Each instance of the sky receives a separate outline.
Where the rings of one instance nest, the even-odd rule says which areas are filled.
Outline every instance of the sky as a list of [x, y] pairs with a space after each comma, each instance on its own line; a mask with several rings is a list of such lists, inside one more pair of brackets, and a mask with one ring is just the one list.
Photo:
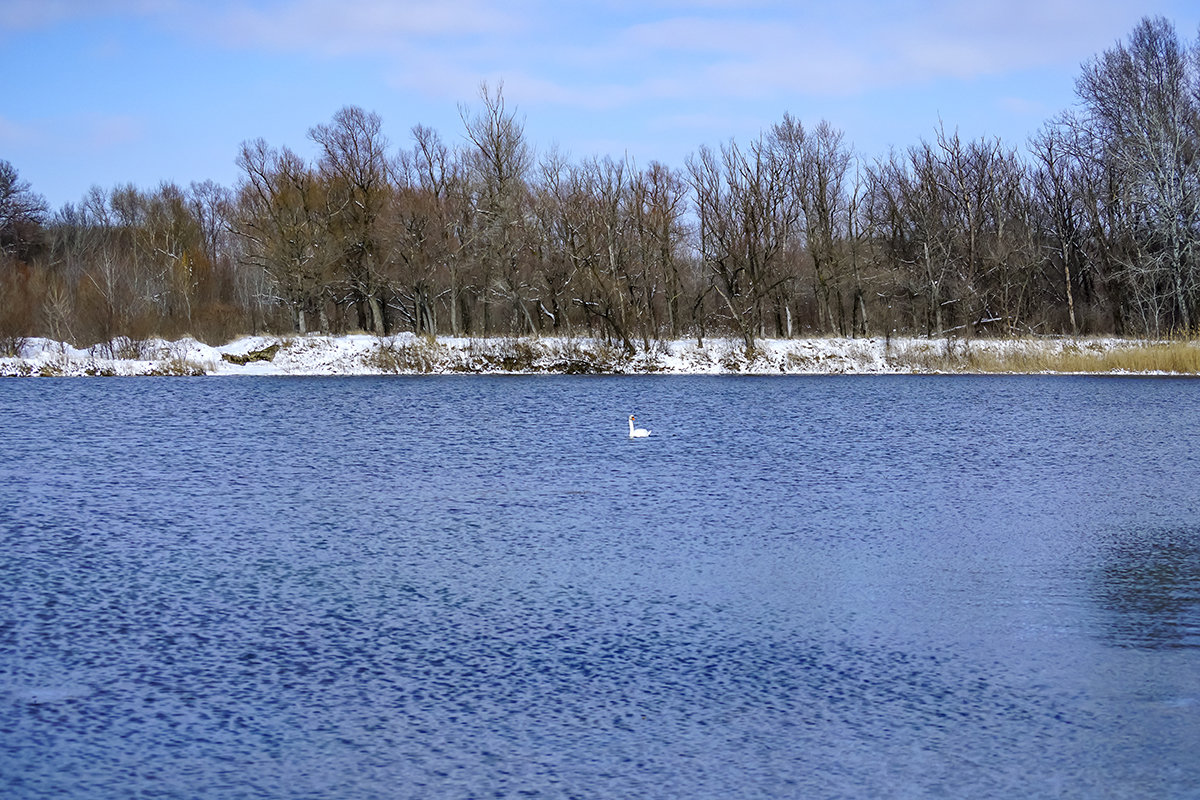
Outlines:
[[524, 121], [526, 138], [539, 155], [556, 148], [574, 159], [629, 156], [639, 167], [656, 160], [680, 169], [699, 146], [751, 140], [788, 113], [809, 126], [826, 119], [867, 161], [935, 137], [940, 126], [965, 138], [996, 137], [1018, 148], [1050, 118], [1076, 104], [1074, 85], [1082, 64], [1127, 37], [1142, 16], [1165, 16], [1187, 43], [1195, 42], [1200, 15], [1193, 0], [967, 0], [842, 0], [832, 3], [761, 0], [653, 0], [571, 1], [405, 0], [0, 0], [0, 153], [53, 209], [81, 199], [91, 186], [135, 185], [144, 189], [210, 180], [232, 187], [240, 180], [235, 160], [242, 142], [258, 138], [313, 159], [317, 152], [307, 132], [351, 104], [379, 114], [393, 149], [410, 147], [413, 125], [432, 127], [452, 145], [463, 140], [462, 114], [478, 110], [481, 82], [502, 86], [506, 106]]

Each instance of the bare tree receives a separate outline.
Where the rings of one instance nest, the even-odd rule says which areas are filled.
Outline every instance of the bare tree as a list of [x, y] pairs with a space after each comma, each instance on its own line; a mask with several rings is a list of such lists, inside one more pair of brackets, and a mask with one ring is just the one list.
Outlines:
[[645, 170], [632, 172], [629, 179], [627, 204], [635, 250], [635, 258], [641, 273], [637, 281], [641, 295], [641, 327], [644, 344], [649, 347], [649, 335], [659, 336], [660, 323], [656, 299], [661, 293], [667, 320], [667, 329], [671, 338], [677, 338], [681, 332], [680, 301], [686, 292], [681, 253], [687, 231], [683, 221], [686, 208], [686, 184], [680, 174], [659, 162], [651, 162]]
[[552, 331], [571, 333], [570, 300], [568, 293], [573, 287], [577, 275], [572, 262], [583, 221], [576, 212], [579, 198], [575, 191], [575, 170], [567, 162], [565, 154], [553, 147], [539, 162], [536, 180], [531, 187], [531, 221], [534, 227], [531, 245], [534, 249], [538, 320], [549, 319]]
[[1071, 334], [1078, 334], [1080, 327], [1076, 306], [1075, 283], [1081, 280], [1086, 266], [1084, 239], [1086, 222], [1080, 193], [1081, 169], [1063, 135], [1066, 131], [1064, 127], [1048, 126], [1033, 138], [1030, 146], [1037, 163], [1032, 174], [1032, 184], [1042, 218], [1043, 244], [1048, 258], [1062, 276], [1062, 285]]
[[277, 152], [260, 139], [243, 145], [238, 164], [244, 174], [238, 193], [238, 216], [236, 231], [246, 244], [242, 263], [259, 268], [269, 277], [280, 298], [290, 309], [295, 330], [305, 334], [311, 328], [311, 316], [316, 316], [318, 329], [329, 330], [324, 304], [330, 288], [333, 264], [342, 251], [334, 249], [329, 228], [328, 192], [324, 181], [298, 156], [287, 148]]
[[308, 134], [322, 148], [318, 167], [329, 188], [331, 203], [330, 226], [340, 245], [340, 264], [351, 300], [358, 312], [359, 327], [382, 335], [388, 330], [384, 309], [388, 286], [381, 219], [392, 197], [391, 176], [392, 165], [387, 155], [388, 141], [382, 132], [382, 122], [378, 115], [354, 106], [348, 106], [338, 111], [330, 124], [317, 125]]
[[0, 349], [11, 355], [19, 351], [20, 343], [34, 324], [34, 301], [36, 277], [26, 264], [34, 255], [41, 242], [42, 227], [47, 211], [45, 200], [32, 191], [29, 183], [19, 178], [17, 171], [8, 161], [0, 160]]
[[721, 148], [720, 156], [705, 146], [687, 161], [698, 221], [698, 245], [701, 261], [713, 280], [712, 288], [721, 299], [748, 353], [754, 351], [756, 338], [762, 334], [769, 297], [793, 278], [784, 268], [786, 252], [801, 211], [787, 185], [788, 162], [778, 157], [767, 139], [761, 137], [744, 150], [732, 141]]
[[955, 298], [959, 306], [960, 329], [968, 335], [993, 323], [1002, 323], [1005, 331], [1010, 334], [1017, 328], [1029, 288], [1029, 267], [1034, 261], [1024, 168], [1014, 151], [1006, 150], [998, 139], [980, 139], [964, 143], [956, 133], [948, 134], [941, 126], [932, 152], [938, 167], [930, 173], [948, 202], [949, 250]]
[[35, 244], [38, 231], [45, 220], [48, 210], [44, 197], [33, 191], [29, 182], [21, 179], [15, 167], [7, 160], [0, 160], [0, 256], [14, 257], [23, 260], [30, 255], [30, 248]]
[[786, 113], [783, 120], [771, 128], [770, 145], [787, 167], [785, 174], [792, 200], [802, 212], [801, 223], [805, 251], [810, 259], [819, 315], [818, 326], [844, 335], [849, 333], [854, 309], [846, 307], [847, 281], [849, 277], [846, 240], [849, 226], [849, 198], [847, 194], [847, 173], [853, 158], [852, 150], [844, 143], [844, 133], [822, 120], [809, 134], [799, 122]]
[[436, 299], [443, 294], [450, 321], [450, 332], [457, 337], [462, 331], [465, 260], [464, 237], [469, 241], [471, 226], [463, 224], [473, 216], [464, 203], [469, 196], [462, 162], [433, 129], [418, 124], [412, 128], [413, 148], [401, 153], [399, 161], [399, 209], [404, 222], [399, 241], [408, 276], [405, 303], [413, 310], [404, 313], [415, 330], [437, 334]]
[[1144, 18], [1134, 31], [1128, 44], [1120, 43], [1085, 66], [1076, 88], [1084, 104], [1084, 114], [1075, 120], [1086, 129], [1086, 140], [1097, 147], [1089, 156], [1101, 162], [1114, 183], [1107, 202], [1122, 209], [1131, 247], [1123, 254], [1123, 277], [1130, 287], [1148, 330], [1156, 334], [1164, 324], [1174, 324], [1186, 330], [1194, 329], [1197, 301], [1200, 297], [1200, 133], [1200, 66], [1189, 56], [1168, 20]]
[[485, 335], [491, 331], [490, 299], [492, 294], [509, 302], [512, 312], [508, 330], [513, 331], [524, 321], [531, 330], [535, 327], [526, 302], [522, 258], [526, 252], [525, 215], [528, 197], [527, 177], [533, 162], [532, 151], [525, 138], [523, 121], [518, 120], [515, 112], [508, 109], [503, 94], [503, 83], [499, 84], [493, 92], [485, 81], [478, 92], [483, 108], [473, 114], [465, 107], [460, 107], [460, 114], [470, 146], [467, 161], [473, 182], [477, 231], [472, 238], [482, 272], [483, 327]]
[[628, 282], [631, 257], [624, 201], [626, 192], [627, 166], [625, 161], [594, 158], [570, 170], [569, 212], [575, 221], [567, 236], [568, 255], [573, 268], [580, 277], [576, 284], [576, 295], [571, 302], [604, 325], [605, 335], [615, 335], [629, 355], [636, 351], [632, 341], [632, 312]]
[[932, 336], [941, 335], [945, 328], [946, 307], [954, 301], [946, 299], [953, 270], [953, 238], [948, 223], [950, 199], [945, 196], [939, 172], [941, 168], [930, 143], [924, 142], [919, 146], [911, 147], [905, 158], [894, 153], [874, 167], [872, 178], [872, 213], [882, 237], [885, 257], [892, 264], [893, 285], [888, 294], [890, 302], [903, 305], [909, 319], [902, 325]]

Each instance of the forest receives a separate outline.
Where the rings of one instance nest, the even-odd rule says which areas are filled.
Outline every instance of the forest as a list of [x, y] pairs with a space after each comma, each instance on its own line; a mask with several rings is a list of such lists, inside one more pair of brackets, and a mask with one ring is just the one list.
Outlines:
[[700, 146], [679, 167], [600, 155], [576, 160], [554, 149], [538, 154], [500, 86], [481, 85], [477, 102], [460, 107], [462, 130], [454, 142], [418, 124], [403, 145], [393, 146], [377, 113], [350, 105], [310, 130], [315, 160], [262, 140], [246, 141], [236, 155], [241, 178], [231, 187], [215, 184], [97, 187], [54, 212], [11, 163], [0, 159], [0, 353], [13, 354], [28, 337], [42, 336], [84, 347], [189, 335], [214, 344], [248, 333], [364, 332], [493, 337], [543, 335], [600, 337], [631, 352], [666, 339], [732, 336], [752, 352], [759, 338], [825, 335], [1006, 337], [1052, 335], [1195, 336], [1200, 322], [1200, 39], [1186, 43], [1165, 18], [1145, 18], [1126, 39], [1082, 65], [1076, 84], [1077, 100], [1019, 148], [995, 139], [964, 140], [943, 124], [917, 144], [868, 160], [828, 121], [806, 126], [788, 113], [752, 140]]

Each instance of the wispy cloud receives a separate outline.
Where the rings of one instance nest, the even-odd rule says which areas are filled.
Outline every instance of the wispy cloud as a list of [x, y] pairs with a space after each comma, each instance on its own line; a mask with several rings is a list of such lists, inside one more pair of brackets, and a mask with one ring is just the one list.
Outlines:
[[44, 118], [19, 123], [0, 117], [0, 145], [7, 147], [19, 147], [51, 151], [60, 150], [64, 147], [81, 148], [92, 154], [100, 154], [106, 151], [139, 143], [145, 140], [148, 128], [144, 120], [132, 115], [84, 113], [62, 117]]
[[178, 12], [182, 6], [181, 0], [6, 0], [0, 7], [0, 30], [30, 30], [65, 22], [108, 16], [162, 16]]
[[720, 101], [803, 94], [839, 98], [942, 80], [964, 81], [1057, 63], [1075, 64], [1095, 52], [1104, 31], [1126, 29], [1134, 14], [1123, 0], [1012, 0], [1002, 3], [963, 3], [956, 0], [850, 0], [814, 8], [782, 0], [685, 2], [681, 0], [616, 0], [562, 4], [554, 0], [443, 0], [437, 4], [418, 0], [214, 0], [204, 3], [175, 0], [8, 0], [0, 11], [0, 27], [47, 26], [63, 20], [122, 14], [148, 19], [173, 32], [234, 49], [373, 60], [381, 77], [396, 86], [460, 98], [484, 78], [505, 77], [510, 89], [528, 101], [598, 110], [671, 99]]
[[1021, 2], [989, 5], [942, 2], [933, 4], [844, 3], [831, 12], [797, 12], [792, 4], [760, 4], [754, 13], [730, 12], [717, 3], [706, 9], [691, 6], [684, 14], [670, 3], [649, 6], [664, 13], [633, 14], [621, 24], [582, 25], [578, 40], [567, 44], [518, 38], [511, 51], [500, 50], [483, 59], [459, 48], [435, 53], [427, 62], [434, 72], [453, 72], [474, 63], [519, 65], [529, 78], [521, 82], [540, 100], [592, 108], [651, 102], [661, 99], [722, 100], [804, 95], [850, 98], [867, 92], [918, 86], [941, 80], [968, 81], [1056, 64], [1069, 69], [1095, 52], [1103, 31], [1126, 28], [1129, 8], [1115, 2]]
[[415, 44], [441, 38], [463, 39], [483, 35], [500, 35], [513, 32], [520, 22], [496, 5], [478, 0], [444, 0], [438, 3], [376, 0], [305, 0], [297, 3], [228, 3], [211, 8], [194, 8], [184, 15], [204, 24], [199, 30], [225, 43], [236, 46], [338, 55], [400, 55]]
[[[914, 4], [848, 2], [818, 13], [795, 12], [792, 6], [778, 5], [753, 15], [695, 14], [632, 24], [620, 31], [610, 44], [613, 56], [666, 64], [669, 73], [682, 74], [697, 58], [705, 64], [689, 83], [697, 92], [720, 92], [727, 95], [756, 95], [781, 89], [830, 95], [846, 95], [942, 79], [966, 80], [1057, 63], [1073, 64], [1095, 51], [1098, 31], [1111, 28], [1110, 19], [1130, 13], [1120, 4], [1020, 0], [1002, 5], [941, 2]], [[683, 59], [680, 67], [671, 66], [672, 59]]]
[[35, 129], [31, 126], [0, 117], [0, 146], [8, 147], [24, 146], [34, 142], [37, 137]]
[[1060, 109], [1048, 108], [1044, 103], [1017, 96], [1007, 96], [997, 99], [997, 107], [1004, 113], [1012, 115], [1042, 120], [1047, 119]]
[[98, 114], [90, 114], [79, 118], [78, 122], [86, 133], [84, 140], [97, 150], [121, 147], [143, 141], [147, 134], [147, 127], [145, 121], [138, 117], [130, 115]]
[[870, 0], [806, 3], [789, 0], [150, 0], [0, 0], [0, 66], [21, 78], [7, 87], [0, 119], [0, 148], [65, 198], [98, 179], [148, 182], [195, 171], [201, 178], [232, 169], [229, 154], [240, 139], [261, 134], [296, 145], [308, 127], [345, 102], [364, 104], [398, 126], [419, 119], [453, 136], [458, 102], [473, 108], [480, 81], [504, 82], [508, 105], [529, 119], [530, 136], [541, 147], [553, 141], [583, 154], [632, 152], [678, 165], [696, 144], [752, 136], [788, 109], [808, 121], [828, 117], [869, 153], [917, 140], [938, 118], [1016, 140], [1071, 102], [1070, 81], [1079, 64], [1128, 34], [1142, 15], [1161, 13], [1174, 18], [1183, 37], [1194, 35], [1194, 9], [1182, 0]]

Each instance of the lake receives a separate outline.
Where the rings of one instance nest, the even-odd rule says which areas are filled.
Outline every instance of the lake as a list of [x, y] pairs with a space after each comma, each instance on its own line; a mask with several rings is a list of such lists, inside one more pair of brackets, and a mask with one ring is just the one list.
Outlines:
[[[1062, 377], [477, 377], [34, 379], [0, 382], [0, 794], [7, 798], [390, 798], [1197, 797], [1200, 779], [1200, 383], [1190, 379]], [[653, 436], [628, 439], [629, 413]]]

